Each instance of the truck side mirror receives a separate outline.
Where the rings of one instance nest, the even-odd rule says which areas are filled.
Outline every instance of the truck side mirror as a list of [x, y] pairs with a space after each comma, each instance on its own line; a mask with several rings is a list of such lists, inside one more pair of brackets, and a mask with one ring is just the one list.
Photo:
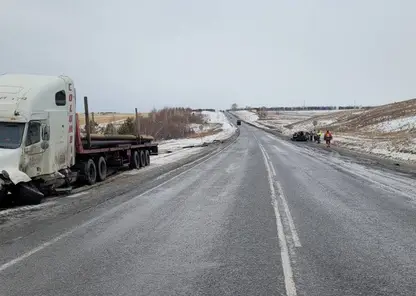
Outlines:
[[41, 148], [44, 150], [48, 149], [49, 145], [50, 144], [46, 141], [42, 141], [41, 144]]

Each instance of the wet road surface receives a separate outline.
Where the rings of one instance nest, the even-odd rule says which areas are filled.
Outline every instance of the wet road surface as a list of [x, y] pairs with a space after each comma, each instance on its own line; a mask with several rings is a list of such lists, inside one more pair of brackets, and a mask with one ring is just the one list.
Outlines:
[[32, 232], [0, 243], [0, 295], [320, 295], [416, 295], [416, 181], [406, 176], [362, 166], [331, 152], [284, 141], [262, 131], [243, 124], [238, 140], [220, 153], [211, 156], [202, 162], [167, 179], [162, 179], [143, 191], [128, 197], [122, 204], [103, 203], [99, 207], [56, 221], [40, 224]]

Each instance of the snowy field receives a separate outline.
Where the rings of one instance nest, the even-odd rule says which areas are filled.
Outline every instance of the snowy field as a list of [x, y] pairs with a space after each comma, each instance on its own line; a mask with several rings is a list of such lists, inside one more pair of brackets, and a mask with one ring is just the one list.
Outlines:
[[382, 122], [374, 125], [369, 126], [364, 130], [369, 131], [379, 131], [387, 133], [394, 132], [416, 129], [416, 114], [415, 116], [405, 117], [387, 121]]

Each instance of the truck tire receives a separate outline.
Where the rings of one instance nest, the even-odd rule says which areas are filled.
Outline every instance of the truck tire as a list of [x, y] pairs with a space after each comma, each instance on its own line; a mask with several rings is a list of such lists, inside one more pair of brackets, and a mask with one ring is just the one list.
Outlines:
[[145, 153], [145, 166], [151, 165], [150, 164], [150, 154], [148, 150], [146, 150]]
[[145, 155], [144, 151], [140, 151], [140, 167], [144, 167], [145, 165], [146, 160], [145, 159]]
[[97, 177], [97, 169], [95, 164], [93, 160], [91, 159], [89, 159], [85, 164], [84, 170], [83, 174], [85, 183], [89, 185], [92, 185], [96, 183]]
[[105, 158], [102, 156], [101, 156], [96, 160], [97, 176], [97, 180], [99, 181], [103, 181], [106, 179], [107, 173], [107, 166]]
[[138, 151], [137, 150], [133, 150], [135, 151], [132, 151], [131, 160], [130, 158], [130, 163], [129, 167], [132, 169], [139, 169], [140, 167], [140, 156]]

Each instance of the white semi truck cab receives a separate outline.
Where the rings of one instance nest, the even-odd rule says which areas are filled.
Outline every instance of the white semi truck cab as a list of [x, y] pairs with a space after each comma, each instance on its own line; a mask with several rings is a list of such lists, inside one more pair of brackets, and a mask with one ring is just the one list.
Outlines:
[[[135, 135], [92, 135], [87, 127], [87, 136], [82, 136], [76, 109], [76, 94], [73, 80], [66, 76], [54, 76], [5, 74], [0, 76], [0, 205], [2, 200], [9, 200], [9, 196], [18, 196], [23, 203], [39, 203], [44, 196], [56, 191], [70, 189], [75, 181], [79, 181], [89, 185], [106, 179], [108, 168], [115, 170], [127, 165], [132, 169], [138, 169], [150, 164], [150, 155], [158, 153], [157, 143], [153, 143], [153, 137], [139, 135], [139, 129], [137, 125]], [[88, 104], [87, 97], [84, 98], [86, 126], [89, 127]], [[138, 119], [136, 110], [136, 124]]]
[[35, 189], [31, 181], [37, 181], [46, 184], [50, 182], [55, 183], [56, 179], [62, 177], [59, 171], [67, 169], [75, 164], [75, 140], [74, 136], [75, 126], [75, 89], [73, 81], [69, 77], [63, 76], [19, 75], [5, 74], [0, 76], [0, 196], [6, 194], [5, 187], [20, 188], [12, 185], [25, 184], [31, 186], [25, 186], [26, 190]]

